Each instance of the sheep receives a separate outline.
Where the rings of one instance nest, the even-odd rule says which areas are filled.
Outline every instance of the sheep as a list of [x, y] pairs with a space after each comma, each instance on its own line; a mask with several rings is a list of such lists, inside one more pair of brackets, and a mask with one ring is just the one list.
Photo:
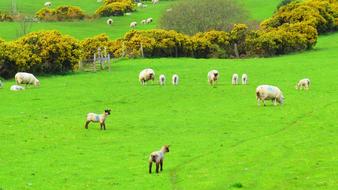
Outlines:
[[242, 77], [242, 83], [243, 85], [247, 85], [248, 81], [248, 77], [247, 74], [243, 74]]
[[159, 3], [159, 0], [152, 0], [152, 3], [155, 4]]
[[138, 4], [137, 2], [137, 7], [143, 7], [143, 3], [139, 2]]
[[301, 80], [297, 83], [297, 84], [295, 88], [298, 90], [302, 90], [303, 89], [308, 90], [310, 85], [310, 79], [306, 78]]
[[232, 79], [232, 85], [237, 85], [238, 83], [238, 74], [234, 73], [236, 74], [233, 74]]
[[0, 88], [4, 87], [3, 86], [3, 84], [1, 80], [0, 81]]
[[149, 69], [145, 69], [140, 72], [139, 76], [139, 80], [141, 84], [141, 85], [145, 85], [146, 82], [150, 80], [152, 80], [154, 83], [155, 77], [155, 73], [153, 69], [147, 68]]
[[217, 81], [219, 76], [219, 72], [216, 70], [212, 70], [208, 72], [208, 80], [209, 84], [213, 86], [214, 85], [215, 85]]
[[165, 79], [166, 81], [165, 75], [161, 74], [159, 77], [159, 81], [161, 86], [165, 85]]
[[135, 28], [137, 26], [137, 22], [133, 21], [135, 22], [131, 22], [130, 25], [131, 28]]
[[129, 16], [133, 14], [130, 12], [125, 13], [126, 16]]
[[160, 167], [160, 171], [164, 170], [163, 169], [163, 166], [164, 154], [168, 152], [169, 152], [169, 145], [165, 145], [160, 149], [162, 150], [152, 152], [150, 155], [148, 160], [149, 164], [149, 174], [153, 173], [152, 172], [152, 163], [155, 162], [156, 164], [156, 173], [160, 172], [159, 171], [159, 167]]
[[278, 87], [270, 85], [261, 85], [256, 88], [256, 96], [258, 104], [259, 107], [260, 105], [260, 101], [263, 101], [264, 105], [266, 107], [265, 100], [272, 100], [274, 105], [276, 106], [277, 105], [277, 101], [281, 106], [284, 102], [284, 97], [281, 90]]
[[33, 84], [35, 86], [39, 86], [40, 84], [39, 80], [32, 74], [30, 73], [22, 72], [18, 72], [17, 74], [16, 72], [15, 78], [16, 82], [18, 85], [21, 84], [26, 84], [26, 86], [29, 84]]
[[106, 130], [106, 128], [105, 121], [108, 115], [110, 115], [111, 110], [110, 109], [106, 109], [103, 114], [88, 113], [87, 116], [86, 120], [85, 129], [88, 129], [88, 126], [90, 122], [95, 122], [95, 123], [99, 122], [100, 123], [100, 127], [101, 131], [102, 129]]
[[19, 91], [24, 90], [26, 89], [22, 86], [16, 85], [12, 85], [10, 88], [11, 91]]
[[176, 86], [177, 84], [178, 86], [179, 80], [179, 76], [176, 74], [175, 73], [172, 77], [172, 84]]
[[113, 23], [113, 19], [110, 18], [106, 21], [108, 25], [112, 25]]
[[142, 24], [146, 24], [146, 20], [142, 20], [141, 23]]
[[150, 24], [153, 20], [153, 18], [147, 18], [146, 21], [147, 24]]
[[52, 3], [50, 2], [45, 2], [44, 5], [46, 7], [51, 7], [52, 5]]

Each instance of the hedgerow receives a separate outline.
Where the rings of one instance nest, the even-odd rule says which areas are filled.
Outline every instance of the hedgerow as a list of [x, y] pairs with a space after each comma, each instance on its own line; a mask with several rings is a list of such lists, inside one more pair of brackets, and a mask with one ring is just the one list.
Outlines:
[[81, 20], [85, 18], [85, 14], [84, 13], [79, 7], [71, 6], [61, 6], [55, 9], [45, 8], [40, 9], [36, 14], [36, 16], [39, 20], [46, 21], [66, 21], [77, 20]]

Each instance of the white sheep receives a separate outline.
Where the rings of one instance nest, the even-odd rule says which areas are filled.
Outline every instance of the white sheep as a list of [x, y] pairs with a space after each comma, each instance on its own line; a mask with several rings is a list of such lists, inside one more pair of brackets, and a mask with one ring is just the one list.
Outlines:
[[284, 97], [281, 90], [278, 87], [270, 85], [261, 85], [256, 88], [256, 96], [258, 104], [259, 105], [260, 105], [260, 101], [263, 101], [264, 105], [266, 107], [265, 100], [272, 100], [274, 105], [276, 106], [277, 104], [277, 102], [282, 105], [284, 102]]
[[10, 88], [11, 91], [19, 91], [24, 90], [26, 89], [22, 86], [16, 85], [12, 85]]
[[141, 23], [142, 24], [146, 24], [146, 20], [142, 20]]
[[155, 4], [159, 3], [159, 0], [152, 0], [152, 3]]
[[165, 79], [166, 81], [165, 75], [161, 74], [159, 77], [159, 81], [161, 86], [165, 85]]
[[112, 25], [113, 23], [113, 19], [110, 18], [106, 21], [108, 25]]
[[126, 16], [131, 16], [133, 14], [130, 12], [125, 13]]
[[3, 84], [1, 80], [0, 81], [0, 88], [4, 87], [3, 86]]
[[310, 79], [306, 78], [301, 80], [297, 83], [297, 84], [295, 88], [298, 90], [302, 90], [303, 89], [308, 90], [310, 86]]
[[137, 2], [137, 7], [143, 7], [143, 3], [139, 2], [138, 4]]
[[215, 85], [217, 81], [219, 76], [219, 72], [216, 70], [212, 70], [208, 72], [208, 81], [210, 85]]
[[247, 74], [242, 74], [242, 83], [243, 85], [247, 85], [248, 81], [248, 77]]
[[238, 83], [238, 74], [234, 73], [236, 74], [233, 74], [232, 79], [232, 83], [233, 85], [237, 85]]
[[163, 166], [164, 154], [168, 152], [169, 152], [169, 145], [165, 145], [160, 149], [162, 150], [152, 152], [150, 155], [148, 160], [149, 164], [149, 172], [151, 175], [152, 171], [152, 163], [155, 162], [156, 164], [156, 173], [160, 172], [159, 171], [159, 167], [161, 171], [163, 170]]
[[106, 110], [105, 109], [103, 114], [88, 113], [87, 116], [86, 120], [85, 129], [88, 129], [88, 126], [90, 122], [94, 122], [95, 123], [99, 122], [100, 123], [100, 127], [101, 131], [102, 129], [106, 130], [105, 119], [106, 121], [107, 116], [110, 115], [111, 110], [109, 109]]
[[133, 21], [135, 22], [131, 22], [130, 25], [131, 28], [135, 28], [137, 26], [137, 22]]
[[155, 73], [153, 69], [147, 68], [149, 69], [145, 69], [140, 72], [139, 76], [139, 80], [142, 85], [146, 85], [145, 84], [147, 81], [152, 80], [154, 83], [155, 77]]
[[147, 24], [150, 24], [153, 20], [153, 18], [147, 18], [146, 21]]
[[45, 1], [44, 6], [49, 7], [53, 6], [52, 5], [52, 3], [50, 2], [46, 2]]
[[172, 84], [176, 86], [177, 84], [178, 86], [179, 80], [179, 76], [176, 74], [175, 73], [172, 77]]
[[26, 84], [26, 86], [29, 84], [33, 84], [35, 86], [39, 86], [40, 84], [39, 80], [32, 74], [30, 73], [22, 72], [18, 72], [17, 74], [16, 72], [15, 79], [17, 84]]

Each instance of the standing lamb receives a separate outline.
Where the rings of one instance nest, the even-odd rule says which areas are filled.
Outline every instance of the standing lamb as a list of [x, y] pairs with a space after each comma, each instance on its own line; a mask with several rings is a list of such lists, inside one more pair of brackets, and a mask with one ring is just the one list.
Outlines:
[[154, 82], [155, 77], [155, 73], [153, 69], [147, 68], [149, 69], [145, 69], [140, 72], [139, 76], [139, 80], [142, 85], [145, 85], [146, 82], [150, 80], [152, 80]]
[[308, 90], [310, 85], [310, 79], [306, 78], [301, 80], [297, 83], [296, 88], [298, 90], [302, 90], [303, 89]]
[[247, 74], [243, 74], [242, 77], [242, 83], [243, 85], [247, 85], [248, 81], [248, 77]]
[[143, 3], [139, 2], [138, 4], [137, 2], [137, 7], [143, 7]]
[[100, 127], [101, 131], [102, 129], [106, 130], [106, 128], [105, 121], [108, 115], [110, 115], [111, 110], [109, 109], [106, 110], [105, 109], [103, 114], [88, 113], [87, 116], [85, 127], [85, 129], [88, 129], [88, 126], [90, 122], [94, 122], [95, 123], [99, 122], [100, 123]]
[[161, 86], [165, 85], [165, 79], [166, 81], [165, 75], [161, 74], [159, 78], [159, 81]]
[[12, 85], [10, 88], [11, 91], [18, 91], [25, 90], [25, 88], [21, 86], [17, 85]]
[[113, 23], [113, 19], [109, 18], [107, 21], [107, 23], [108, 25], [112, 25]]
[[256, 96], [258, 104], [259, 107], [260, 105], [260, 101], [263, 101], [264, 105], [266, 107], [265, 100], [272, 100], [275, 106], [277, 105], [277, 101], [281, 106], [284, 102], [284, 97], [281, 90], [278, 87], [270, 85], [261, 85], [256, 88]]
[[144, 24], [142, 25], [146, 24], [146, 20], [142, 20], [141, 23], [142, 24]]
[[17, 74], [16, 72], [15, 79], [17, 84], [26, 84], [26, 86], [29, 84], [33, 84], [35, 86], [39, 86], [40, 84], [39, 80], [32, 74], [30, 73], [22, 72], [18, 72]]
[[153, 20], [153, 18], [147, 18], [146, 21], [147, 24], [150, 24]]
[[210, 70], [212, 71], [208, 72], [208, 81], [210, 85], [215, 85], [217, 81], [219, 76], [219, 72], [216, 70]]
[[131, 28], [135, 28], [137, 26], [137, 22], [133, 21], [135, 22], [131, 22], [130, 25]]
[[172, 84], [176, 86], [177, 84], [178, 86], [179, 80], [179, 76], [176, 74], [175, 73], [172, 77]]
[[159, 171], [159, 165], [160, 167], [161, 172], [163, 170], [163, 166], [164, 154], [168, 152], [169, 152], [169, 145], [165, 145], [160, 149], [162, 150], [152, 152], [149, 157], [149, 172], [151, 175], [152, 171], [152, 163], [155, 162], [156, 164], [156, 173], [160, 172]]
[[237, 85], [238, 83], [238, 77], [239, 79], [238, 74], [234, 73], [236, 74], [233, 74], [232, 79], [232, 85]]

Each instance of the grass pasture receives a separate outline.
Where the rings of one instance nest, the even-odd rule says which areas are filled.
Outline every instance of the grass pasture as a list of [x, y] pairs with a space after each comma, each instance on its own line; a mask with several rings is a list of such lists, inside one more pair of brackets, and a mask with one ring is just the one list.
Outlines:
[[[41, 77], [41, 87], [15, 93], [8, 90], [13, 81], [6, 81], [4, 89], [1, 89], [0, 116], [1, 129], [0, 136], [0, 189], [8, 190], [17, 189], [215, 189], [281, 190], [290, 189], [334, 190], [338, 188], [338, 151], [337, 126], [338, 90], [337, 69], [338, 33], [321, 37], [315, 50], [303, 53], [272, 58], [235, 60], [205, 59], [148, 59], [126, 60], [113, 64], [111, 72], [78, 73], [62, 76]], [[285, 106], [277, 106], [257, 107], [255, 97], [255, 87], [261, 83], [275, 84], [281, 88], [286, 99]], [[139, 71], [146, 67], [153, 67], [158, 77], [162, 73], [166, 74], [168, 81], [173, 73], [179, 73], [181, 83], [176, 87], [169, 84], [163, 87], [156, 85], [140, 86], [137, 80]], [[147, 170], [147, 158], [149, 153], [166, 143], [171, 145], [170, 151], [166, 156], [163, 173], [148, 175]], [[91, 124], [88, 131], [84, 129], [85, 116], [87, 112], [99, 112], [108, 107], [112, 109], [112, 114], [107, 120], [107, 131], [100, 131], [98, 124]], [[230, 86], [231, 76], [234, 72], [241, 74], [245, 72], [249, 75], [249, 86]], [[207, 72], [214, 68], [220, 70], [220, 81], [216, 88], [208, 86], [206, 77]], [[295, 82], [304, 77], [310, 77], [312, 84], [310, 91], [295, 91]]]

